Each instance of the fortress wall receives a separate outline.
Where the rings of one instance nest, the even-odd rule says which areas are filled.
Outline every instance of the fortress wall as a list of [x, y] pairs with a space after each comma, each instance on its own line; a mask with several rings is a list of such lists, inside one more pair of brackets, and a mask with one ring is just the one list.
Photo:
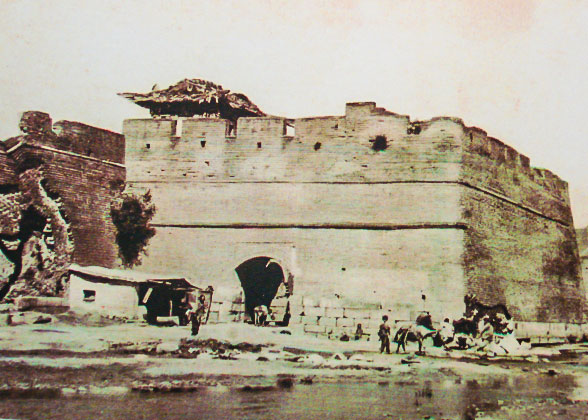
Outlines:
[[[99, 128], [86, 125], [78, 122], [64, 121], [59, 121], [53, 125], [53, 131], [57, 134], [57, 138], [55, 142], [55, 147], [61, 150], [69, 151], [102, 160], [125, 164], [125, 143], [123, 135]], [[52, 138], [48, 135], [44, 140]]]
[[[174, 137], [173, 120], [127, 120], [124, 124], [124, 131], [127, 141], [128, 177], [129, 181], [188, 181], [337, 182], [395, 182], [418, 181], [453, 181], [458, 178], [463, 130], [459, 131], [453, 121], [441, 119], [421, 124], [420, 134], [408, 134], [409, 123], [406, 117], [376, 114], [360, 120], [341, 117], [308, 118], [295, 121], [296, 131], [294, 137], [284, 135], [285, 119], [272, 117], [266, 118], [239, 118], [235, 137], [223, 137], [226, 121], [210, 119], [184, 119], [181, 138]], [[387, 137], [388, 149], [380, 151], [372, 150], [373, 141], [379, 134]]]
[[130, 182], [129, 186], [138, 190], [150, 189], [158, 210], [153, 222], [157, 224], [192, 225], [220, 224], [243, 225], [343, 225], [350, 224], [370, 227], [402, 225], [435, 224], [454, 224], [460, 221], [460, 200], [461, 189], [456, 184], [407, 184], [360, 184], [246, 183], [159, 183], [147, 184]]
[[582, 322], [582, 313], [585, 302], [584, 284], [579, 273], [579, 260], [573, 232], [570, 227], [538, 216], [517, 206], [484, 193], [467, 188], [463, 196], [464, 218], [469, 227], [466, 231], [464, 262], [468, 292], [477, 294], [481, 301], [488, 304], [504, 303], [518, 321], [549, 322]]
[[12, 154], [16, 162], [21, 162], [25, 159], [42, 159], [44, 177], [48, 182], [47, 187], [50, 192], [58, 195], [63, 203], [63, 208], [72, 230], [75, 248], [74, 253], [74, 262], [84, 265], [99, 265], [112, 268], [116, 263], [117, 251], [115, 240], [115, 229], [110, 218], [110, 203], [118, 189], [124, 182], [125, 176], [124, 167], [41, 149], [31, 145], [24, 145]]
[[584, 285], [579, 273], [579, 260], [568, 193], [567, 184], [549, 171], [531, 167], [529, 159], [498, 140], [488, 137], [481, 129], [468, 129], [464, 142], [463, 166], [460, 180], [466, 184], [463, 199], [464, 221], [470, 226], [466, 232], [465, 265], [469, 291], [475, 293], [488, 304], [503, 303], [512, 310], [518, 320], [544, 322], [581, 322], [585, 302]]
[[66, 220], [70, 224], [74, 241], [74, 262], [84, 265], [99, 265], [110, 267], [115, 265], [118, 253], [115, 242], [115, 230], [110, 217], [110, 202], [124, 184], [125, 179], [124, 156], [125, 150], [124, 137], [120, 134], [74, 122], [62, 121], [55, 123], [52, 130], [51, 118], [48, 114], [35, 111], [28, 111], [23, 114], [20, 125], [25, 134], [18, 138], [22, 145], [11, 149], [9, 156], [16, 174], [18, 167], [28, 168], [41, 166], [44, 178], [48, 182], [44, 187], [50, 195], [54, 195], [62, 201]]
[[371, 308], [377, 312], [373, 317], [378, 322], [382, 314], [388, 312], [392, 319], [413, 319], [417, 312], [423, 309], [422, 293], [426, 296], [426, 307], [437, 320], [447, 316], [455, 317], [463, 311], [463, 273], [460, 248], [463, 241], [463, 229], [410, 229], [385, 231], [350, 229], [252, 229], [158, 227], [157, 234], [150, 243], [149, 254], [140, 269], [148, 272], [175, 273], [188, 276], [196, 284], [202, 286], [213, 285], [215, 289], [215, 300], [220, 301], [226, 306], [233, 296], [240, 292], [240, 283], [233, 270], [241, 263], [255, 256], [269, 256], [277, 259], [285, 270], [294, 276], [293, 316], [298, 316], [304, 303], [307, 319], [292, 318], [296, 322], [317, 324], [317, 317], [321, 312], [326, 318], [325, 308]]
[[477, 187], [483, 188], [502, 195], [522, 205], [529, 207], [546, 216], [569, 224], [573, 223], [569, 199], [567, 183], [546, 169], [532, 168], [529, 159], [498, 140], [486, 136], [485, 132], [478, 129], [470, 129], [464, 144], [464, 165], [461, 178], [465, 182]]
[[[408, 117], [394, 114], [375, 107], [373, 103], [347, 104], [346, 116], [295, 119], [295, 136], [284, 136], [285, 118], [240, 118], [235, 136], [226, 137], [226, 121], [210, 119], [185, 119], [181, 138], [173, 138], [173, 121], [133, 120], [125, 122], [129, 173], [128, 182], [138, 190], [151, 189], [159, 210], [156, 221], [159, 230], [154, 247], [162, 249], [176, 242], [168, 233], [167, 240], [160, 232], [189, 232], [207, 243], [218, 241], [219, 264], [229, 245], [222, 235], [239, 237], [254, 231], [263, 247], [272, 247], [262, 238], [283, 232], [296, 232], [296, 236], [285, 241], [300, 250], [306, 238], [313, 238], [308, 247], [328, 259], [339, 252], [334, 237], [349, 230], [349, 245], [359, 256], [371, 249], [358, 236], [383, 235], [398, 241], [399, 246], [413, 251], [432, 239], [422, 235], [442, 226], [467, 227], [461, 234], [462, 242], [448, 241], [453, 252], [459, 252], [469, 291], [488, 304], [505, 303], [521, 322], [579, 322], [585, 289], [577, 274], [577, 251], [573, 245], [572, 222], [566, 183], [548, 171], [531, 168], [529, 159], [478, 129], [465, 127], [460, 119], [444, 118], [411, 122]], [[456, 283], [435, 265], [440, 284], [457, 285], [454, 309], [463, 310], [462, 273]], [[318, 273], [336, 273], [328, 264], [308, 258], [308, 266]], [[386, 136], [386, 150], [375, 151], [372, 147], [377, 136]], [[388, 262], [373, 261], [372, 270], [388, 270]], [[418, 267], [419, 263], [401, 253], [408, 267]], [[303, 277], [310, 290], [320, 290], [311, 278]], [[162, 260], [150, 251], [146, 265]], [[146, 139], [153, 143], [150, 149], [138, 147]], [[334, 244], [319, 245], [332, 234]], [[177, 267], [192, 270], [189, 262]]]

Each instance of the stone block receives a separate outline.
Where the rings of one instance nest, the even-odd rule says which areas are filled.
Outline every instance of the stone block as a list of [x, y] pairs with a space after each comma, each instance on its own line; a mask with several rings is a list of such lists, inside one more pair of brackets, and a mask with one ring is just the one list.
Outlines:
[[305, 325], [304, 327], [304, 331], [305, 333], [324, 334], [326, 333], [326, 328], [325, 326], [313, 325]]
[[344, 308], [328, 307], [326, 308], [325, 309], [325, 316], [329, 317], [338, 318], [343, 317], [344, 315]]
[[368, 319], [372, 317], [372, 314], [374, 314], [377, 312], [372, 310], [360, 308], [344, 308], [344, 314], [343, 316], [347, 318], [368, 318]]
[[324, 316], [325, 314], [325, 308], [321, 307], [305, 306], [303, 308], [303, 312], [305, 316]]
[[318, 323], [319, 317], [315, 316], [301, 316], [299, 317], [300, 323], [301, 323], [305, 325], [318, 325]]
[[319, 302], [319, 306], [325, 308], [334, 308], [341, 307], [341, 305], [339, 301], [335, 299], [331, 299], [321, 298]]
[[303, 313], [304, 308], [302, 305], [294, 304], [291, 303], [290, 306], [290, 311], [292, 315], [296, 315], [298, 316], [302, 313]]
[[322, 326], [333, 327], [335, 327], [337, 324], [337, 318], [329, 317], [323, 316], [325, 317], [320, 317], [318, 321], [318, 324]]
[[355, 320], [352, 318], [338, 318], [336, 323], [337, 327], [353, 327], [355, 324]]

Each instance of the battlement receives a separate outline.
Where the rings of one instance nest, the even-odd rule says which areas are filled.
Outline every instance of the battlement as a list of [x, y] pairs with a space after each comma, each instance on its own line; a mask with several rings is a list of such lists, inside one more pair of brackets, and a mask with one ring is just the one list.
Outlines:
[[22, 115], [19, 127], [23, 135], [18, 137], [12, 138], [4, 142], [4, 148], [8, 151], [17, 144], [22, 143], [34, 146], [48, 147], [62, 151], [116, 163], [124, 164], [125, 148], [124, 136], [118, 133], [76, 122], [66, 121], [59, 121], [53, 124], [49, 114], [37, 111], [26, 111]]
[[128, 176], [130, 181], [148, 181], [155, 178], [188, 182], [228, 181], [235, 182], [353, 182], [359, 183], [404, 182], [458, 182], [482, 189], [530, 208], [557, 220], [570, 221], [567, 183], [548, 170], [531, 167], [530, 159], [479, 128], [466, 126], [460, 118], [439, 117], [421, 121], [380, 108], [373, 102], [347, 103], [344, 116], [326, 116], [291, 119], [276, 116], [242, 117], [235, 121], [218, 118], [169, 118], [124, 120], [123, 131], [127, 139], [127, 156], [130, 161]]

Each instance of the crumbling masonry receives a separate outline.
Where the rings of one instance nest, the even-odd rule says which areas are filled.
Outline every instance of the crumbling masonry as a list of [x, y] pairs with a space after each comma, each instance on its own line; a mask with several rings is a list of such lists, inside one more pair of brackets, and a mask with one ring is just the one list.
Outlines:
[[117, 264], [117, 248], [115, 242], [115, 229], [110, 219], [110, 202], [124, 187], [125, 174], [124, 161], [124, 136], [75, 122], [61, 121], [53, 124], [49, 115], [41, 112], [25, 112], [19, 125], [23, 134], [0, 143], [0, 251], [0, 269], [2, 273], [0, 285], [0, 299], [24, 294], [57, 295], [64, 292], [62, 281], [70, 263], [111, 267]]

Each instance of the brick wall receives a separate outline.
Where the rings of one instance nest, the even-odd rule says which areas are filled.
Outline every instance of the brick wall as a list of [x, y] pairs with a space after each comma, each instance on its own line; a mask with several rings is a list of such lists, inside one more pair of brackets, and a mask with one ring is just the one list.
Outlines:
[[62, 121], [55, 124], [55, 131], [35, 130], [34, 121], [37, 114], [42, 114], [44, 122], [51, 120], [47, 114], [30, 112], [25, 114], [28, 118], [27, 133], [18, 139], [24, 143], [7, 155], [3, 155], [0, 150], [0, 166], [3, 156], [7, 156], [15, 169], [29, 161], [35, 161], [42, 164], [44, 177], [47, 182], [46, 188], [61, 199], [66, 217], [71, 226], [74, 242], [74, 262], [84, 265], [100, 265], [113, 268], [117, 262], [117, 249], [115, 243], [115, 229], [110, 218], [110, 203], [125, 179], [124, 156], [124, 137], [119, 134], [82, 124]]
[[489, 138], [480, 130], [470, 130], [464, 141], [464, 162], [460, 179], [466, 184], [462, 198], [464, 219], [468, 226], [464, 259], [469, 292], [475, 293], [487, 304], [503, 303], [512, 311], [517, 320], [535, 322], [582, 322], [585, 303], [584, 285], [580, 272], [580, 265], [568, 193], [567, 184], [547, 170], [531, 168], [529, 159], [495, 139]]

